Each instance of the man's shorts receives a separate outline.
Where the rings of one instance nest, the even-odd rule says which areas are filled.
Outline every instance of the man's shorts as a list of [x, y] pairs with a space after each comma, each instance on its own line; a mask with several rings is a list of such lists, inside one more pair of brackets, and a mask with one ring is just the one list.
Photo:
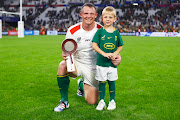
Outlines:
[[102, 67], [97, 65], [96, 68], [96, 74], [95, 79], [99, 81], [107, 81], [105, 80], [114, 81], [118, 79], [118, 77], [117, 68], [111, 67]]
[[80, 76], [84, 79], [83, 80], [84, 83], [89, 85], [98, 89], [98, 83], [100, 83], [96, 80], [95, 79], [96, 66], [95, 65], [91, 65], [83, 64], [77, 61], [75, 61], [75, 65], [77, 70], [77, 76]]

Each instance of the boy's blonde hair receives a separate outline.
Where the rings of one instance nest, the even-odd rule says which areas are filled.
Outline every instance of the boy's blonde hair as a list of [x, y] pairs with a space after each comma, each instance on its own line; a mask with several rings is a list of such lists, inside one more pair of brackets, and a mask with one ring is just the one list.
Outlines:
[[111, 7], [112, 6], [108, 6], [104, 8], [102, 12], [102, 16], [105, 14], [110, 14], [114, 15], [115, 18], [116, 16], [116, 12], [115, 8]]

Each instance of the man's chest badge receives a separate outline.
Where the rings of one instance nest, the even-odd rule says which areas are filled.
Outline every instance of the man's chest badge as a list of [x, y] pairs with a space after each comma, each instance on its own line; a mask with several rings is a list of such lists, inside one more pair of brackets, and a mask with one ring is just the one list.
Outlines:
[[78, 37], [77, 39], [77, 43], [79, 43], [81, 41], [81, 37]]

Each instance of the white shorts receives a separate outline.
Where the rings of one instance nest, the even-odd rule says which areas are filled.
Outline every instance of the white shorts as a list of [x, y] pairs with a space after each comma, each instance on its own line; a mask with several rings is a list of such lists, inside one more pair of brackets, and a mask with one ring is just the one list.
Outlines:
[[95, 79], [96, 68], [95, 64], [93, 67], [93, 65], [89, 65], [83, 64], [77, 61], [75, 61], [75, 65], [77, 70], [77, 76], [80, 76], [84, 79], [83, 80], [84, 83], [89, 85], [98, 89], [99, 82]]
[[97, 65], [96, 68], [96, 74], [95, 79], [99, 81], [104, 81], [109, 80], [110, 81], [114, 81], [118, 79], [117, 68], [111, 67], [102, 67]]

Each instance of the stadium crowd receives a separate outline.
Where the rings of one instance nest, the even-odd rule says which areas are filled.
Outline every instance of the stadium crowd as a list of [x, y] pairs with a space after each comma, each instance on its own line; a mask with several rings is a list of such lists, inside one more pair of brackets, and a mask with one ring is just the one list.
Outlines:
[[[165, 0], [167, 1], [159, 0], [134, 0], [140, 4], [136, 5], [132, 4], [130, 1], [122, 0], [115, 0], [111, 1], [107, 0], [73, 0], [75, 1], [70, 0], [64, 1], [66, 0], [24, 0], [23, 7], [24, 5], [24, 13], [23, 19], [27, 25], [25, 26], [29, 29], [42, 29], [42, 27], [46, 29], [52, 30], [56, 30], [66, 32], [68, 27], [82, 20], [79, 15], [79, 7], [85, 2], [93, 2], [97, 6], [98, 16], [96, 20], [97, 22], [101, 22], [100, 18], [102, 9], [106, 6], [110, 5], [115, 7], [117, 11], [117, 20], [115, 24], [116, 28], [121, 32], [135, 32], [139, 31], [146, 32], [180, 32], [180, 0]], [[19, 8], [15, 4], [15, 0], [8, 5], [4, 5], [6, 11], [12, 11], [16, 12]], [[40, 15], [44, 13], [46, 15]], [[33, 25], [31, 24], [33, 20]]]

